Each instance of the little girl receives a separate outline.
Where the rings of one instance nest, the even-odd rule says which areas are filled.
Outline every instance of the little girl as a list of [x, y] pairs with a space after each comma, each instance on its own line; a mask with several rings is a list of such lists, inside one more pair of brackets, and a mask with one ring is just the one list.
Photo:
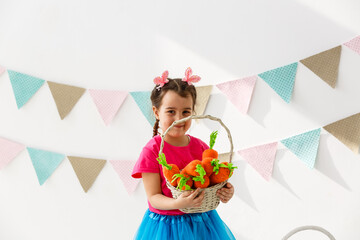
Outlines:
[[[194, 114], [194, 108], [196, 101], [196, 90], [192, 83], [200, 80], [199, 76], [192, 76], [192, 70], [188, 68], [183, 79], [169, 79], [167, 70], [161, 76], [154, 79], [155, 86], [151, 94], [151, 99], [156, 120], [153, 133], [153, 137], [146, 145], [143, 149], [137, 162], [133, 170], [132, 177], [137, 178], [143, 178], [144, 187], [147, 195], [149, 208], [145, 213], [141, 224], [136, 234], [134, 239], [165, 240], [211, 240], [216, 239], [220, 240], [235, 239], [229, 228], [221, 219], [215, 210], [202, 213], [197, 213], [187, 214], [177, 209], [192, 207], [200, 207], [204, 196], [204, 191], [198, 196], [199, 190], [183, 192], [177, 200], [173, 198], [170, 190], [167, 188], [161, 165], [157, 162], [161, 142], [161, 138], [158, 134], [159, 122], [162, 133], [175, 121]], [[190, 162], [195, 159], [201, 159], [203, 151], [209, 148], [202, 140], [186, 134], [191, 124], [191, 120], [175, 126], [169, 131], [165, 137], [163, 150], [168, 164], [176, 164], [181, 170]], [[218, 190], [217, 194], [222, 202], [225, 203], [231, 199], [234, 193], [234, 187], [228, 182], [226, 186]]]

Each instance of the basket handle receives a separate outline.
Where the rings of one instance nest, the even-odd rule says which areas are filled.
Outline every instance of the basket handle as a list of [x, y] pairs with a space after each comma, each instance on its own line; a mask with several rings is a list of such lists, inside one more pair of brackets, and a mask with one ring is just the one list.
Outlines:
[[331, 240], [335, 240], [335, 237], [329, 232], [323, 228], [322, 227], [309, 225], [310, 226], [303, 226], [296, 228], [291, 231], [281, 239], [283, 240], [287, 240], [296, 233], [301, 231], [308, 230], [313, 230], [321, 232], [325, 234]]
[[180, 123], [182, 123], [187, 121], [190, 119], [204, 119], [206, 118], [214, 121], [218, 121], [221, 125], [226, 130], [228, 138], [230, 142], [230, 157], [229, 161], [231, 164], [233, 152], [233, 144], [231, 134], [229, 130], [221, 120], [221, 119], [214, 117], [210, 115], [192, 115], [187, 117], [173, 122], [169, 128], [162, 134], [161, 135], [161, 144], [160, 148], [159, 155], [163, 152], [164, 143], [164, 139], [166, 135], [172, 127]]

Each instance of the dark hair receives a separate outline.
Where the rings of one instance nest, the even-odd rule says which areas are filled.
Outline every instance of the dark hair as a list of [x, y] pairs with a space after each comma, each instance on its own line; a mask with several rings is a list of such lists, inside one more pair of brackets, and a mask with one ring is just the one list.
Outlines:
[[[158, 109], [160, 108], [162, 101], [164, 95], [169, 91], [174, 91], [180, 96], [185, 98], [190, 95], [192, 97], [193, 103], [193, 109], [194, 109], [196, 101], [197, 94], [194, 85], [190, 85], [186, 82], [179, 78], [175, 78], [175, 79], [168, 78], [169, 82], [167, 83], [158, 90], [156, 85], [154, 88], [151, 93], [151, 99], [152, 105]], [[158, 133], [159, 124], [159, 120], [157, 118], [153, 129], [153, 137], [157, 135]]]

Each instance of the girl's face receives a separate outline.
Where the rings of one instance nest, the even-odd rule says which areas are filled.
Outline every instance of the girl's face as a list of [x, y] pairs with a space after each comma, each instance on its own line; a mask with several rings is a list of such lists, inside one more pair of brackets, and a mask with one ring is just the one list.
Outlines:
[[[193, 111], [193, 101], [191, 96], [189, 95], [185, 98], [180, 96], [176, 92], [169, 90], [164, 95], [159, 109], [153, 107], [154, 115], [155, 113], [156, 118], [160, 120], [160, 125], [163, 132], [167, 130], [173, 122], [192, 115]], [[190, 128], [191, 124], [191, 119], [182, 124], [176, 125], [167, 133], [166, 137], [174, 139], [184, 137], [186, 132]]]

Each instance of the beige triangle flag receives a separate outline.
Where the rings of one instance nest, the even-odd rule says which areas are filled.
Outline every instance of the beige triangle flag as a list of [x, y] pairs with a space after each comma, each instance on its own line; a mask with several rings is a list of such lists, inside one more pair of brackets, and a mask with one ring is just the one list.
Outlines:
[[333, 88], [335, 88], [338, 76], [339, 65], [341, 53], [341, 45], [336, 47], [322, 52], [304, 59], [299, 61], [303, 64], [323, 80]]
[[83, 189], [86, 193], [88, 191], [103, 168], [106, 162], [106, 160], [98, 159], [86, 158], [70, 156], [66, 156], [70, 161], [74, 170]]
[[351, 116], [335, 122], [325, 126], [323, 128], [334, 136], [343, 143], [355, 153], [357, 154], [359, 152], [360, 140], [360, 113]]
[[195, 106], [195, 111], [196, 115], [203, 115], [203, 114], [205, 111], [213, 86], [211, 85], [207, 86], [196, 87], [197, 97], [196, 103]]
[[55, 101], [61, 119], [64, 119], [69, 113], [73, 108], [85, 91], [87, 89], [78, 87], [47, 81], [53, 97]]

